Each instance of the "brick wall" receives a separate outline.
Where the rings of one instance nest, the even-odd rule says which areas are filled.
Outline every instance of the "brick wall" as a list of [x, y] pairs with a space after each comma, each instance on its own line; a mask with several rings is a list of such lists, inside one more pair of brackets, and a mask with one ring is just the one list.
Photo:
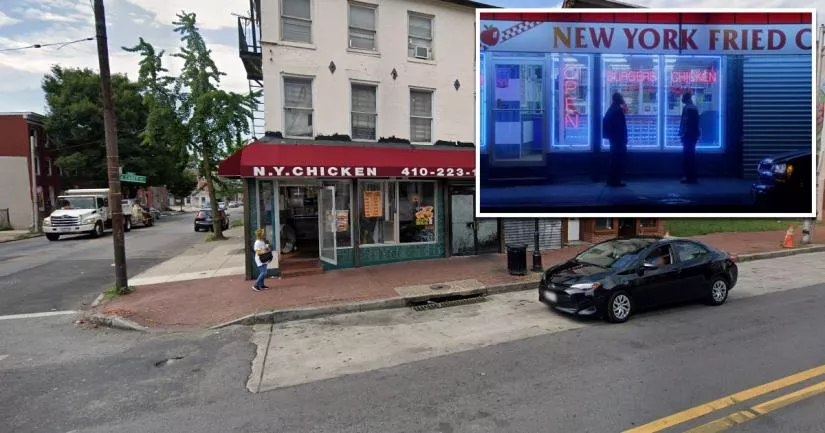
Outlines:
[[631, 220], [635, 229], [633, 234], [644, 236], [659, 236], [664, 235], [664, 220], [656, 218], [630, 219], [609, 218], [581, 219], [581, 240], [585, 242], [594, 243], [601, 242], [619, 236], [621, 224], [631, 222], [625, 220]]

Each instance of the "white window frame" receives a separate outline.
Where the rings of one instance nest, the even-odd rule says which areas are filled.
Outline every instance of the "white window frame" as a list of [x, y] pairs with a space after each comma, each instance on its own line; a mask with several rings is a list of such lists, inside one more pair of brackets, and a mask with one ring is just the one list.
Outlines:
[[[282, 133], [285, 138], [307, 139], [314, 139], [315, 135], [316, 135], [314, 110], [316, 93], [315, 84], [315, 76], [311, 76], [291, 74], [282, 74], [282, 77], [280, 81], [281, 89], [282, 132]], [[305, 80], [310, 82], [312, 108], [308, 109], [304, 108], [287, 107], [286, 100], [285, 84], [286, 80]], [[311, 125], [312, 131], [310, 136], [292, 136], [287, 134], [287, 109], [305, 110], [309, 110], [311, 115]]]
[[35, 174], [37, 175], [41, 175], [41, 168], [40, 159], [38, 155], [36, 155], [34, 156], [35, 168]]
[[[389, 209], [394, 207], [393, 222], [393, 228], [395, 241], [391, 243], [371, 244], [359, 244], [359, 248], [365, 248], [382, 247], [390, 245], [395, 246], [408, 246], [438, 244], [440, 238], [438, 219], [442, 210], [437, 207], [437, 203], [439, 195], [439, 184], [437, 180], [420, 179], [403, 180], [387, 179], [365, 179], [365, 182], [376, 183], [380, 183], [381, 187], [382, 197], [385, 215], [389, 214]], [[402, 183], [432, 183], [434, 186], [433, 207], [435, 208], [434, 231], [434, 240], [430, 242], [416, 242], [404, 243], [400, 242], [400, 232], [399, 207], [400, 202], [399, 193], [399, 185]], [[361, 209], [363, 205], [363, 201], [362, 192], [359, 185], [357, 199], [354, 204], [357, 204], [358, 214], [358, 218], [361, 219]], [[390, 188], [394, 189], [394, 202], [390, 203], [385, 198]]]
[[[351, 137], [353, 141], [363, 141], [370, 142], [377, 141], [379, 137], [379, 100], [378, 90], [379, 84], [378, 82], [374, 82], [354, 80], [350, 80], [349, 96], [350, 130]], [[375, 98], [376, 104], [375, 109], [375, 113], [365, 113], [353, 111], [353, 86], [372, 87], [375, 91]], [[354, 136], [353, 114], [373, 114], [375, 117], [375, 135], [374, 139], [356, 139]]]
[[[410, 136], [410, 142], [414, 144], [431, 144], [435, 142], [435, 118], [434, 114], [436, 105], [435, 104], [435, 89], [418, 87], [409, 87], [408, 104], [408, 120]], [[417, 116], [412, 113], [412, 97], [413, 93], [429, 93], [431, 97], [431, 111], [429, 117]], [[430, 142], [414, 141], [412, 133], [413, 127], [412, 119], [415, 118], [430, 119]]]
[[[347, 4], [347, 12], [348, 18], [347, 25], [347, 49], [358, 52], [375, 53], [379, 53], [378, 34], [378, 6], [379, 5], [354, 1], [349, 1]], [[362, 28], [353, 26], [351, 20], [351, 11], [353, 7], [368, 9], [372, 10], [374, 17], [375, 29], [370, 29]], [[373, 37], [374, 45], [372, 49], [353, 47], [351, 43], [351, 34], [352, 28], [364, 32], [373, 32]]]
[[52, 169], [53, 162], [51, 158], [48, 158], [47, 161], [47, 174], [50, 176], [54, 175], [53, 174], [53, 167]]
[[[309, 18], [296, 17], [284, 15], [283, 0], [279, 0], [279, 37], [281, 41], [290, 43], [310, 45], [314, 43], [313, 30], [313, 12], [314, 0], [306, 0], [309, 4]], [[296, 20], [310, 23], [309, 24], [309, 42], [286, 39], [284, 33], [284, 24], [285, 18], [291, 20]]]
[[[435, 61], [434, 49], [435, 47], [435, 16], [433, 15], [412, 11], [408, 11], [407, 16], [407, 30], [406, 28], [408, 46], [407, 51], [408, 60], [409, 59], [416, 61], [427, 61], [431, 62]], [[431, 32], [429, 41], [430, 45], [430, 55], [428, 59], [420, 59], [414, 56], [414, 46], [411, 41], [414, 39], [418, 39], [427, 40], [420, 37], [414, 36], [410, 34], [410, 25], [412, 17], [429, 20], [431, 24]]]

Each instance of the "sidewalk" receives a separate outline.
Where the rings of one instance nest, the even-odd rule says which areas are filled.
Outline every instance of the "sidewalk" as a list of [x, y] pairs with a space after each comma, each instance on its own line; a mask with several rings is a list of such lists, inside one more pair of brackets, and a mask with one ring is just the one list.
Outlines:
[[[140, 285], [135, 292], [99, 306], [95, 312], [125, 317], [145, 326], [211, 326], [240, 318], [247, 315], [271, 311], [344, 304], [366, 301], [400, 301], [431, 296], [443, 296], [453, 291], [478, 290], [508, 284], [531, 283], [538, 280], [538, 274], [523, 276], [510, 276], [506, 270], [506, 256], [502, 254], [416, 261], [328, 272], [320, 275], [266, 280], [271, 289], [257, 293], [250, 289], [252, 282], [244, 280], [244, 275], [218, 276], [190, 281], [171, 280], [178, 277], [165, 277], [167, 281], [141, 285], [132, 280], [132, 285]], [[782, 231], [747, 233], [718, 233], [695, 238], [737, 255], [768, 252], [781, 250]], [[544, 268], [568, 259], [586, 247], [580, 246], [545, 252], [542, 255]], [[217, 247], [211, 255], [217, 262], [219, 255]], [[211, 271], [206, 269], [195, 271], [189, 269], [185, 274]], [[800, 239], [801, 233], [798, 228], [794, 239]], [[235, 259], [224, 257], [225, 263]], [[186, 259], [181, 258], [179, 263], [183, 264]], [[242, 254], [238, 259], [243, 264]]]
[[129, 286], [143, 286], [203, 279], [233, 275], [242, 275], [245, 271], [243, 251], [243, 227], [235, 227], [225, 231], [224, 234], [229, 240], [217, 242], [205, 242], [195, 245], [184, 253], [151, 268], [129, 279]]
[[28, 230], [4, 230], [0, 232], [0, 243], [8, 242], [40, 236], [41, 235], [37, 233], [33, 234]]

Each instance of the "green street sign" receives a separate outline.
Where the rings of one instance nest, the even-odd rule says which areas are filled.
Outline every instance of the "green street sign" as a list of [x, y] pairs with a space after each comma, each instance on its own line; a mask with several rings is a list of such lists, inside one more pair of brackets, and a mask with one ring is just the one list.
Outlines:
[[134, 173], [128, 172], [120, 174], [120, 180], [123, 182], [139, 183], [142, 184], [146, 183], [146, 176], [138, 175]]

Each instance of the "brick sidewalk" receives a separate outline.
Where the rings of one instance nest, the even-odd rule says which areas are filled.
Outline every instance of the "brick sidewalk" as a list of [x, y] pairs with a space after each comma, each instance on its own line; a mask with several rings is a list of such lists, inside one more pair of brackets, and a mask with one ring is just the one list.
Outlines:
[[[270, 289], [263, 292], [255, 292], [250, 289], [252, 282], [244, 280], [243, 276], [229, 276], [140, 286], [135, 292], [99, 306], [103, 313], [123, 316], [147, 326], [206, 326], [220, 323], [254, 313], [281, 309], [360, 301], [398, 298], [397, 287], [471, 279], [475, 279], [488, 286], [497, 284], [523, 281], [529, 278], [509, 275], [506, 271], [506, 257], [502, 253], [480, 256], [414, 261], [362, 268], [332, 271], [319, 275], [282, 279], [267, 279]], [[784, 232], [721, 233], [701, 236], [695, 238], [734, 254], [745, 254], [780, 250]], [[567, 260], [586, 247], [572, 247], [542, 253], [544, 267]], [[797, 228], [796, 241], [800, 239], [801, 231]]]

